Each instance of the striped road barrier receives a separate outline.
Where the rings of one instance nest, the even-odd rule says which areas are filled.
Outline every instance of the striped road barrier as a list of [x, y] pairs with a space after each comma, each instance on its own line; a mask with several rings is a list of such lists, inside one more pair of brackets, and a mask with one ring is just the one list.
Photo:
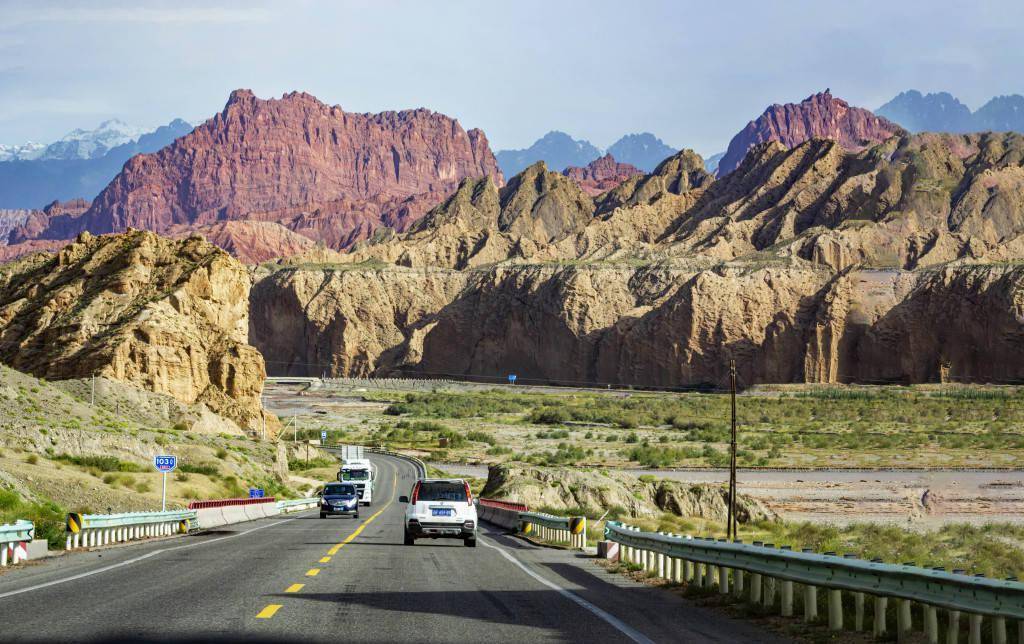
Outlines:
[[95, 515], [76, 513], [69, 513], [66, 520], [67, 537], [66, 542], [66, 550], [92, 547], [189, 532], [196, 527], [197, 514], [195, 510], [179, 510], [162, 512], [139, 512], [103, 515]]
[[26, 559], [28, 555], [28, 544], [34, 537], [34, 522], [19, 519], [15, 523], [0, 525], [0, 566], [6, 567], [8, 563], [17, 564]]
[[[914, 629], [912, 608], [917, 603], [925, 640], [933, 644], [939, 643], [939, 610], [947, 612], [945, 642], [958, 642], [962, 616], [967, 618], [969, 644], [981, 644], [983, 619], [989, 619], [992, 642], [1007, 643], [1007, 620], [1017, 620], [1017, 641], [1024, 641], [1024, 585], [1015, 578], [1000, 580], [943, 569], [881, 563], [833, 553], [818, 554], [808, 550], [800, 552], [759, 542], [751, 544], [644, 531], [610, 520], [605, 527], [605, 538], [620, 545], [620, 561], [638, 566], [664, 579], [717, 589], [722, 595], [733, 594], [747, 602], [772, 610], [778, 609], [782, 616], [794, 616], [794, 593], [800, 592], [804, 621], [817, 621], [819, 593], [826, 597], [829, 629], [836, 631], [844, 630], [844, 595], [854, 601], [853, 630], [865, 630], [865, 599], [872, 600], [872, 634], [877, 638], [905, 639]], [[887, 622], [886, 611], [889, 599], [897, 603], [895, 632]]]
[[514, 503], [479, 497], [476, 501], [477, 506], [478, 518], [509, 530], [518, 530], [520, 526], [519, 512], [526, 512], [530, 509], [524, 504]]

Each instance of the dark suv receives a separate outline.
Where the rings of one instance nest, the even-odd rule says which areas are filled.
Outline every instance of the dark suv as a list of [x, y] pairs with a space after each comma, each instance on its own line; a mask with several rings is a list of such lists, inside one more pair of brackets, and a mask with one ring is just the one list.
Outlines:
[[320, 495], [320, 518], [325, 518], [329, 515], [349, 515], [359, 518], [359, 494], [354, 484], [348, 483], [327, 483]]

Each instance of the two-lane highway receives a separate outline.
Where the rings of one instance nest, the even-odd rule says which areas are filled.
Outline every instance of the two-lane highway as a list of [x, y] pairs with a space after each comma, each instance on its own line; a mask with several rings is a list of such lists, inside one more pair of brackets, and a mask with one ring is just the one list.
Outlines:
[[421, 541], [411, 547], [402, 545], [403, 508], [396, 499], [411, 489], [415, 475], [410, 463], [375, 456], [379, 480], [373, 507], [362, 510], [359, 519], [337, 517], [320, 520], [315, 512], [248, 523], [211, 533], [64, 556], [14, 570], [0, 577], [0, 637], [3, 641], [112, 640], [207, 641], [211, 640], [472, 642], [537, 641], [771, 641], [754, 626], [694, 607], [671, 594], [604, 573], [579, 554], [538, 547], [484, 528], [478, 548], [467, 548], [459, 541]]

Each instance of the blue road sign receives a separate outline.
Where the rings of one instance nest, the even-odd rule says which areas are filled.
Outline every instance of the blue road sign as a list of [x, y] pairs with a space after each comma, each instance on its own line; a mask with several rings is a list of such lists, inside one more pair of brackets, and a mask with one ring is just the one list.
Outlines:
[[250, 498], [264, 498], [265, 494], [264, 490], [260, 488], [249, 488], [249, 494]]
[[326, 441], [327, 437], [327, 432], [325, 431], [321, 431], [321, 441], [324, 442]]
[[509, 382], [514, 384], [517, 378], [517, 374], [509, 374], [508, 376], [508, 380]]
[[168, 472], [173, 471], [176, 467], [176, 456], [170, 455], [158, 455], [154, 457], [154, 464], [157, 469], [162, 472]]

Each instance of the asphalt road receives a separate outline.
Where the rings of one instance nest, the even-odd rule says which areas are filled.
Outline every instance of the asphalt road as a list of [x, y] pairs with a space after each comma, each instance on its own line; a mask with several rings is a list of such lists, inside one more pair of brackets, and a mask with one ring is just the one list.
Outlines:
[[222, 531], [73, 554], [10, 570], [0, 577], [0, 641], [190, 641], [311, 642], [326, 641], [481, 642], [567, 641], [610, 642], [761, 642], [777, 640], [752, 626], [691, 605], [672, 594], [605, 573], [580, 554], [534, 546], [484, 527], [478, 548], [466, 548], [461, 541], [422, 541], [411, 547], [402, 545], [402, 507], [396, 499], [410, 490], [415, 477], [411, 464], [374, 456], [380, 474], [373, 507], [361, 511], [360, 519], [337, 517], [322, 520], [313, 512], [241, 524]]

